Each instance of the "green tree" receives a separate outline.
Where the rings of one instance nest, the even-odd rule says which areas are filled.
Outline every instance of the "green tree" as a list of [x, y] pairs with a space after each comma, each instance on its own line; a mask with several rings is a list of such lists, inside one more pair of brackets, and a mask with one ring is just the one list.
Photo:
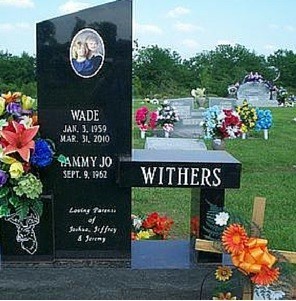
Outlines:
[[269, 64], [274, 66], [280, 71], [280, 75], [279, 79], [276, 84], [278, 85], [276, 86], [282, 86], [292, 93], [296, 93], [296, 55], [293, 51], [289, 50], [278, 50], [272, 55], [271, 55], [267, 58], [269, 63]]
[[[152, 97], [156, 94], [160, 96], [175, 96], [184, 94], [188, 96], [190, 92], [189, 81], [190, 72], [186, 66], [182, 64], [181, 56], [176, 52], [169, 49], [162, 49], [156, 45], [154, 46], [144, 47], [135, 51], [133, 63], [133, 79], [137, 86], [137, 92], [143, 97], [147, 96]], [[141, 85], [138, 84], [140, 80]]]
[[206, 88], [207, 94], [212, 94], [222, 96], [227, 96], [227, 87], [231, 84], [243, 79], [245, 75], [246, 75], [252, 71], [256, 71], [264, 75], [269, 68], [264, 56], [258, 56], [254, 51], [252, 52], [241, 45], [234, 45], [236, 46], [226, 45], [218, 45], [213, 51], [205, 51], [188, 60], [187, 63], [198, 80], [198, 85], [201, 87]]
[[29, 92], [33, 96], [35, 97], [37, 93], [36, 92], [36, 61], [35, 57], [31, 56], [24, 52], [19, 56], [15, 56], [7, 52], [0, 51], [0, 91], [5, 93], [9, 91], [20, 91], [24, 93], [23, 89]]

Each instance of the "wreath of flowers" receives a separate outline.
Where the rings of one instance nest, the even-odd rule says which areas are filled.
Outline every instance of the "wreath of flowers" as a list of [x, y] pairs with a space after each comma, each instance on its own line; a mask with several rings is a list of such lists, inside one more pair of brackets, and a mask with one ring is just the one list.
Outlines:
[[230, 138], [237, 138], [241, 133], [241, 128], [242, 122], [238, 113], [231, 109], [222, 109], [217, 106], [212, 106], [206, 110], [203, 114], [204, 119], [201, 124], [203, 128], [205, 133], [204, 138], [206, 139], [221, 138], [219, 139]]
[[39, 170], [51, 164], [53, 160], [55, 151], [53, 143], [49, 140], [40, 137], [37, 113], [37, 100], [18, 92], [13, 93], [9, 92], [6, 94], [2, 94], [0, 98], [0, 218], [15, 214], [22, 220], [32, 211], [40, 216], [42, 214], [43, 204], [40, 198], [43, 190], [43, 186], [39, 176]]
[[153, 212], [146, 217], [142, 218], [138, 216], [134, 215], [131, 216], [132, 222], [132, 233], [131, 231], [132, 240], [141, 240], [156, 239], [163, 240], [167, 239], [170, 231], [173, 224], [174, 223], [172, 219], [164, 215], [160, 215], [158, 212]]

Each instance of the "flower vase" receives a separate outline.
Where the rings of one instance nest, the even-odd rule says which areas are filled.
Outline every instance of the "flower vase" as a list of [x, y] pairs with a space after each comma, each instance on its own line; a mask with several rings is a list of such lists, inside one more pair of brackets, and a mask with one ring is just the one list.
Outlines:
[[264, 139], [267, 140], [268, 140], [268, 129], [263, 129]]
[[140, 133], [141, 133], [140, 136], [141, 134], [141, 139], [145, 139], [145, 137], [146, 131], [141, 130]]
[[169, 138], [170, 136], [170, 132], [168, 131], [164, 131], [164, 134], [165, 138]]
[[212, 149], [215, 150], [225, 150], [225, 143], [224, 139], [220, 139], [216, 138], [217, 139], [213, 139], [212, 142]]
[[243, 138], [241, 139], [246, 139], [247, 137], [246, 133], [242, 133], [241, 137]]
[[199, 108], [204, 108], [205, 107], [206, 99], [205, 97], [199, 97], [198, 99], [197, 97], [197, 102], [199, 106]]

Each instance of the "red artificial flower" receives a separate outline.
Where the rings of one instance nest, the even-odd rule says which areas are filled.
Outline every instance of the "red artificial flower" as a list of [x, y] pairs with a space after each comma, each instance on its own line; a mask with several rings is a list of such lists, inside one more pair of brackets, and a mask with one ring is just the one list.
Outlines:
[[151, 112], [150, 117], [149, 123], [149, 127], [152, 129], [155, 129], [157, 125], [158, 113], [157, 111], [153, 111], [155, 112]]
[[162, 239], [165, 239], [167, 237], [173, 223], [173, 220], [165, 216], [160, 216], [157, 212], [153, 212], [143, 221], [142, 226], [147, 229], [152, 229], [154, 233], [160, 236], [161, 236]]
[[155, 212], [151, 213], [151, 214], [147, 216], [147, 218], [143, 221], [142, 226], [147, 229], [150, 229], [154, 227], [159, 219], [159, 214], [156, 212]]
[[169, 218], [164, 216], [165, 217], [160, 217], [155, 226], [153, 229], [153, 232], [161, 236], [162, 236], [163, 239], [166, 239], [173, 223], [173, 220]]
[[35, 148], [35, 143], [33, 140], [39, 129], [39, 126], [34, 126], [27, 129], [22, 125], [12, 120], [13, 131], [6, 128], [0, 132], [3, 139], [3, 145], [5, 145], [3, 152], [5, 155], [17, 152], [21, 157], [24, 161], [29, 162], [30, 156], [30, 150]]
[[135, 232], [131, 232], [131, 240], [136, 240], [137, 234]]
[[279, 275], [279, 268], [270, 268], [267, 266], [262, 264], [260, 272], [257, 273], [252, 276], [251, 279], [252, 282], [257, 285], [266, 286], [271, 284], [277, 280]]
[[143, 106], [145, 107], [142, 107], [138, 109], [137, 110], [135, 115], [136, 123], [139, 126], [144, 125], [147, 119], [147, 115], [149, 111], [147, 107]]
[[199, 236], [200, 222], [200, 218], [199, 216], [195, 216], [193, 217], [192, 217], [190, 222], [191, 234], [198, 237]]
[[222, 241], [223, 245], [228, 252], [234, 254], [232, 255], [236, 255], [243, 251], [248, 240], [247, 234], [245, 230], [241, 225], [237, 224], [232, 224], [226, 228], [223, 232], [222, 237]]

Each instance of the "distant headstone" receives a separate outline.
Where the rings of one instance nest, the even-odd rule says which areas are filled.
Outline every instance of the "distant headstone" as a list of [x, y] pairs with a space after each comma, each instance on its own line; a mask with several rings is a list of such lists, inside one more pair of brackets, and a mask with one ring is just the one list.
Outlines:
[[[130, 188], [120, 188], [116, 183], [117, 175], [118, 157], [122, 155], [130, 155], [131, 151], [131, 88], [132, 53], [131, 0], [109, 3], [39, 23], [37, 27], [38, 42], [37, 57], [39, 113], [44, 135], [53, 139], [59, 152], [65, 156], [66, 160], [56, 165], [54, 172], [46, 177], [47, 186], [54, 188], [54, 212], [55, 254], [56, 258], [128, 258], [130, 254]], [[88, 58], [78, 60], [79, 55], [78, 51], [79, 47], [87, 47]]]
[[270, 97], [270, 90], [268, 86], [264, 83], [262, 82], [258, 82], [254, 81], [256, 82], [247, 82], [239, 86], [237, 93], [237, 97], [239, 101], [248, 100], [249, 102], [256, 101], [269, 101]]
[[191, 111], [192, 111], [194, 107], [194, 103], [192, 98], [181, 98], [179, 99], [170, 99], [169, 101], [172, 106], [175, 107], [178, 112], [180, 118], [183, 119], [187, 119], [191, 117]]
[[255, 107], [276, 107], [278, 106], [278, 102], [274, 99], [270, 99], [271, 97], [270, 90], [267, 84], [263, 82], [253, 81], [255, 82], [247, 82], [239, 86], [237, 93], [237, 98], [238, 98], [237, 102], [240, 106], [244, 100], [246, 100], [252, 105]]
[[213, 97], [210, 97], [209, 100], [209, 107], [216, 106], [220, 107], [222, 109], [231, 109], [235, 108], [236, 104], [236, 99], [232, 98]]
[[149, 149], [162, 150], [166, 149], [169, 150], [207, 150], [207, 148], [204, 142], [203, 141], [199, 141], [195, 139], [175, 138], [158, 138], [148, 137], [146, 140], [145, 145], [145, 149]]
[[174, 130], [171, 135], [171, 137], [178, 138], [198, 138], [202, 135], [202, 130], [199, 125], [203, 118], [202, 115], [203, 109], [194, 109], [194, 102], [193, 98], [180, 98], [178, 99], [169, 99], [170, 104], [175, 107], [178, 112], [180, 119], [180, 121], [174, 124]]

